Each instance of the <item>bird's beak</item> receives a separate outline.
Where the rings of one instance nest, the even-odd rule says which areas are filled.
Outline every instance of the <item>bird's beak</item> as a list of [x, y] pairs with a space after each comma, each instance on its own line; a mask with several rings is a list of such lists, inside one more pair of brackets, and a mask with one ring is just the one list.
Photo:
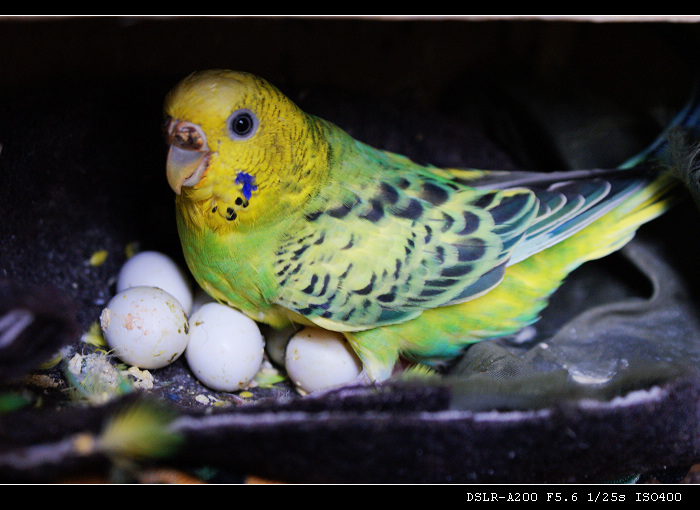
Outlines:
[[166, 128], [166, 140], [170, 147], [167, 158], [166, 169], [166, 174], [169, 185], [177, 195], [181, 194], [182, 187], [190, 187], [196, 185], [202, 177], [208, 166], [210, 153], [206, 142], [206, 138], [201, 128], [195, 124], [170, 118]]

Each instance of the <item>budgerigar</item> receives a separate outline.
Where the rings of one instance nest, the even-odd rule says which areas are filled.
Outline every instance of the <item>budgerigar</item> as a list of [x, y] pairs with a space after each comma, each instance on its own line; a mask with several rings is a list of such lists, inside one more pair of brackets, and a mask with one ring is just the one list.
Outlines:
[[662, 167], [542, 173], [444, 169], [418, 164], [401, 155], [379, 150], [357, 141], [339, 127], [303, 111], [265, 79], [243, 72], [212, 70], [191, 74], [174, 87], [165, 100], [168, 139], [167, 180], [176, 194], [177, 225], [186, 262], [199, 285], [218, 300], [242, 311], [253, 319], [280, 328], [295, 322], [342, 332], [363, 363], [363, 379], [380, 382], [390, 377], [399, 357], [428, 362], [455, 357], [467, 344], [516, 332], [533, 322], [569, 273], [583, 263], [612, 253], [630, 240], [639, 226], [662, 214], [674, 200], [676, 182]]

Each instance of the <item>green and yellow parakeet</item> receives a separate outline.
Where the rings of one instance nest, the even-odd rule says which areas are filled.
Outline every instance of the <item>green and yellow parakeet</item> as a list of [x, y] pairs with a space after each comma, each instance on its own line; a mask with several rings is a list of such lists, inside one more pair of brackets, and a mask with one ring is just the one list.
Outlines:
[[363, 362], [365, 381], [387, 380], [399, 357], [427, 361], [451, 358], [469, 343], [511, 334], [536, 321], [552, 293], [578, 265], [616, 251], [631, 239], [638, 227], [663, 213], [674, 200], [676, 181], [660, 168], [544, 173], [443, 169], [418, 164], [403, 156], [376, 149], [356, 140], [337, 126], [302, 111], [269, 82], [250, 74], [223, 70], [212, 70], [190, 74], [168, 94], [165, 104], [168, 143], [167, 180], [176, 194], [177, 223], [185, 259], [198, 284], [216, 299], [238, 309], [254, 319], [279, 328], [296, 322], [342, 332]]

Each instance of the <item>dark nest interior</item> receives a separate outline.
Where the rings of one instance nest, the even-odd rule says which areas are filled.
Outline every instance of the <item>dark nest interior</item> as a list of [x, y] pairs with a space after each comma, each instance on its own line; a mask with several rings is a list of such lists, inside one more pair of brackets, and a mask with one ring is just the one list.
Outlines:
[[[212, 392], [194, 378], [183, 360], [152, 372], [153, 387], [108, 391], [107, 398], [85, 394], [67, 374], [66, 365], [74, 355], [108, 355], [84, 339], [114, 291], [114, 281], [130, 249], [158, 250], [182, 262], [171, 191], [164, 176], [166, 149], [162, 133], [164, 95], [177, 81], [197, 69], [224, 68], [253, 72], [272, 82], [307, 111], [331, 120], [364, 142], [440, 166], [548, 171], [615, 167], [651, 142], [689, 98], [698, 76], [700, 29], [695, 23], [504, 19], [233, 17], [0, 18], [0, 170], [0, 340], [0, 481], [39, 482], [97, 480], [148, 481], [149, 473], [176, 473], [178, 481], [242, 482], [254, 477], [285, 482], [374, 483], [593, 483], [622, 480], [675, 482], [691, 479], [700, 456], [698, 274], [700, 224], [692, 181], [685, 201], [647, 226], [622, 251], [577, 269], [557, 293], [526, 341], [510, 339], [474, 344], [437, 379], [391, 381], [376, 387], [355, 387], [301, 397], [285, 379], [237, 393]], [[164, 455], [104, 448], [109, 425], [138, 407], [154, 410], [157, 437], [174, 439]], [[96, 252], [108, 254], [101, 264], [89, 263]]]

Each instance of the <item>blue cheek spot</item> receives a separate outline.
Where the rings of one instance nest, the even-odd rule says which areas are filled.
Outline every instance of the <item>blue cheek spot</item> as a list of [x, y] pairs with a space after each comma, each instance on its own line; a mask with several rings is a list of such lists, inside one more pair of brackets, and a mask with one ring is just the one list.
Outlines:
[[253, 191], [255, 191], [259, 188], [254, 184], [255, 181], [255, 177], [245, 172], [239, 172], [235, 179], [235, 184], [242, 186], [242, 192], [246, 200], [250, 200]]

